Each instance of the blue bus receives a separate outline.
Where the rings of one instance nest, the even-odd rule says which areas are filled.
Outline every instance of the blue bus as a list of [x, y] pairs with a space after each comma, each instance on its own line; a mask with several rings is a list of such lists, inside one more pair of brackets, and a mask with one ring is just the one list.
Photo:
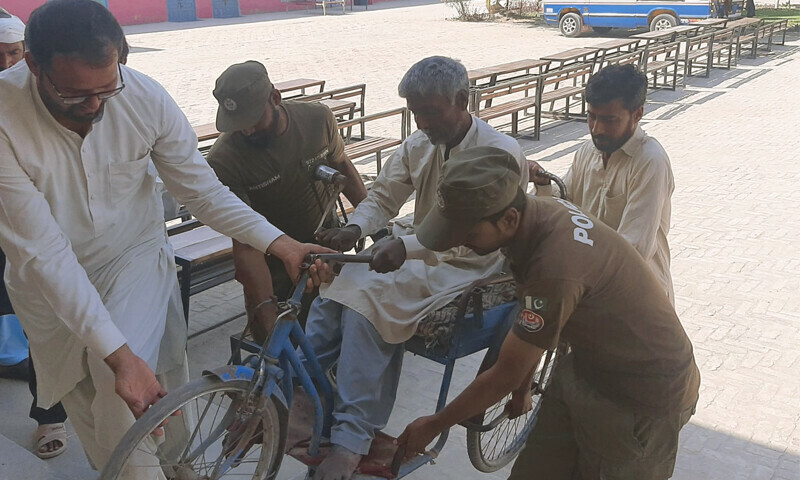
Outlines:
[[652, 30], [660, 30], [687, 23], [713, 17], [741, 17], [744, 0], [688, 0], [684, 1], [634, 0], [556, 0], [543, 3], [543, 14], [546, 24], [557, 25], [564, 36], [575, 37], [589, 27], [599, 33], [605, 33], [614, 28], [622, 28], [629, 29], [646, 27]]

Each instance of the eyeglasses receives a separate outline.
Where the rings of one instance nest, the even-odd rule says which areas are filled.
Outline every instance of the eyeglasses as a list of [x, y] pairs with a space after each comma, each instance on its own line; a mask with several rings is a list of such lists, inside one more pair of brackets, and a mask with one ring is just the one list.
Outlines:
[[118, 77], [120, 86], [112, 90], [87, 95], [77, 96], [64, 96], [58, 89], [46, 72], [44, 74], [63, 104], [68, 105], [75, 105], [80, 104], [93, 97], [97, 97], [99, 101], [104, 101], [119, 94], [125, 87], [124, 79], [122, 75], [121, 67], [118, 64]]

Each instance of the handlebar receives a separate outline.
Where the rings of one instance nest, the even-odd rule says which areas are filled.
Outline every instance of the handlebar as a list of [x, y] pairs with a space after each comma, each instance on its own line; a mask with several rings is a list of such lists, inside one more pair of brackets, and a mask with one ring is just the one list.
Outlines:
[[567, 198], [567, 190], [565, 185], [562, 179], [558, 176], [554, 174], [543, 169], [538, 171], [537, 176], [541, 176], [550, 180], [556, 183], [560, 191], [560, 198], [566, 200]]

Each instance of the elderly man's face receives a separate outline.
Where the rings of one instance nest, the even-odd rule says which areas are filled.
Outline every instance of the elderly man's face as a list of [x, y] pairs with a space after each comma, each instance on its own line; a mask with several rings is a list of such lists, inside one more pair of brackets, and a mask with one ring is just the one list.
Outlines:
[[439, 95], [409, 95], [406, 100], [408, 108], [414, 116], [417, 126], [429, 139], [433, 145], [445, 145], [459, 135], [459, 130], [467, 104], [467, 96], [458, 94], [455, 103], [451, 102], [449, 98]]
[[0, 71], [10, 68], [18, 62], [23, 59], [25, 50], [24, 49], [24, 42], [17, 42], [13, 43], [0, 43]]

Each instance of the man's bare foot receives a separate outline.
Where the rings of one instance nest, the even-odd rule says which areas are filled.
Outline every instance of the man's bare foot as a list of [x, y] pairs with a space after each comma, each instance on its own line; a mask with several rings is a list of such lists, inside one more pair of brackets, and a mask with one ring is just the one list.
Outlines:
[[326, 459], [317, 468], [312, 480], [350, 480], [358, 465], [363, 455], [355, 453], [344, 447], [338, 445], [334, 445]]

